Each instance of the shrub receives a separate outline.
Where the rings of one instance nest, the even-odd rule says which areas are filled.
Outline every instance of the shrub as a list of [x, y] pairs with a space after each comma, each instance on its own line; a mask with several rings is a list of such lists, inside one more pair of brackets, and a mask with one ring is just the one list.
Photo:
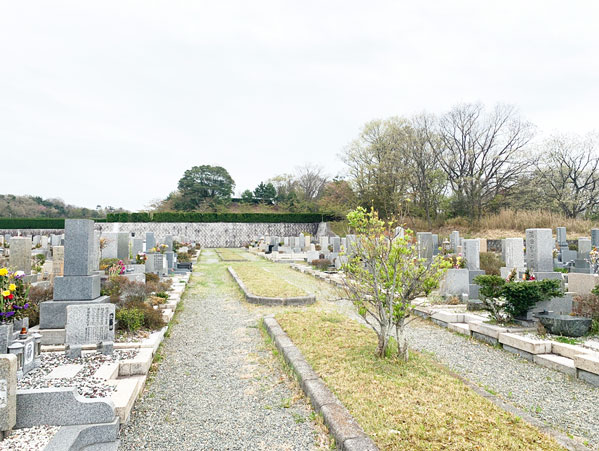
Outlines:
[[127, 278], [122, 276], [115, 276], [102, 281], [101, 294], [109, 296], [112, 302], [118, 302], [120, 301], [122, 291], [124, 286], [129, 282]]
[[137, 308], [121, 308], [116, 312], [117, 328], [120, 330], [124, 330], [130, 332], [135, 332], [141, 328], [144, 324], [144, 319], [145, 315], [144, 311]]
[[157, 282], [161, 281], [160, 280], [160, 278], [158, 274], [150, 273], [146, 273], [145, 276], [146, 279], [146, 283]]
[[127, 280], [121, 285], [121, 300], [126, 303], [137, 301], [144, 302], [149, 294], [150, 293], [145, 283]]
[[523, 316], [532, 307], [537, 303], [543, 301], [548, 300], [553, 297], [563, 295], [561, 288], [561, 282], [558, 280], [550, 280], [519, 282], [507, 282], [501, 277], [493, 275], [483, 275], [475, 277], [474, 282], [481, 287], [479, 291], [486, 310], [490, 312], [492, 318], [501, 323], [507, 322], [514, 317]]
[[599, 321], [599, 298], [596, 293], [597, 289], [595, 288], [591, 294], [585, 295], [579, 295], [574, 297], [573, 308], [573, 313], [578, 316], [588, 317], [593, 319]]
[[490, 252], [480, 253], [480, 269], [485, 271], [486, 275], [493, 275], [500, 276], [500, 268], [505, 265], [496, 253]]
[[134, 308], [139, 310], [143, 312], [143, 327], [150, 330], [156, 330], [160, 329], [166, 325], [162, 317], [162, 311], [154, 308], [150, 305], [146, 303], [140, 302], [133, 302], [129, 304], [128, 303], [127, 308]]
[[191, 261], [191, 257], [189, 253], [185, 252], [179, 252], [177, 255], [177, 261], [180, 262], [189, 262]]
[[109, 213], [106, 218], [107, 222], [172, 222], [211, 223], [215, 222], [234, 223], [319, 223], [323, 221], [331, 221], [339, 219], [336, 215], [313, 213], [231, 213], [225, 212], [221, 213], [203, 212], [155, 212], [153, 213]]
[[53, 286], [51, 285], [46, 286], [40, 285], [30, 286], [28, 297], [29, 307], [26, 311], [26, 315], [29, 319], [29, 326], [31, 327], [35, 326], [39, 324], [39, 304], [45, 301], [53, 299]]
[[506, 283], [502, 290], [507, 302], [506, 311], [514, 317], [518, 317], [523, 315], [538, 302], [549, 300], [553, 297], [564, 295], [561, 289], [561, 281], [546, 279], [541, 281], [513, 282]]
[[316, 259], [311, 262], [311, 265], [318, 269], [322, 271], [324, 271], [328, 270], [331, 265], [331, 262], [327, 259], [322, 258], [324, 259]]
[[159, 292], [155, 293], [155, 296], [165, 299], [165, 300], [168, 299], [169, 296], [167, 292], [161, 291], [163, 292]]

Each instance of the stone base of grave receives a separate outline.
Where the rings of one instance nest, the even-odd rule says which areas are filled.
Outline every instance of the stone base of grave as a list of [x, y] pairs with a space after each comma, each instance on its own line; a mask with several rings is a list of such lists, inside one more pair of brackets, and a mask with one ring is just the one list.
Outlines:
[[53, 300], [40, 303], [40, 333], [44, 333], [43, 329], [64, 329], [66, 324], [66, 308], [70, 305], [91, 305], [96, 304], [109, 303], [110, 301], [109, 296], [101, 296], [92, 300], [83, 300], [57, 301]]
[[120, 425], [118, 419], [115, 419], [112, 423], [66, 426], [61, 427], [44, 449], [44, 451], [53, 451], [74, 450], [87, 449], [102, 450], [118, 450], [119, 442], [118, 438]]

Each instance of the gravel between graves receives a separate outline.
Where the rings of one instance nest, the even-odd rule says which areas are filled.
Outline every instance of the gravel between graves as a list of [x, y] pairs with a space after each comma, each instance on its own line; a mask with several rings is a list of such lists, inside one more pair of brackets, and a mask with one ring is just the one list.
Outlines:
[[0, 450], [16, 450], [39, 451], [44, 449], [59, 429], [59, 427], [42, 425], [30, 428], [18, 429], [11, 431], [9, 436], [0, 442]]
[[201, 274], [210, 264], [218, 262], [212, 250], [203, 251], [201, 264], [197, 265], [178, 322], [171, 329], [171, 336], [166, 341], [162, 351], [164, 357], [154, 378], [135, 407], [130, 421], [121, 432], [121, 450], [206, 449], [314, 449], [317, 432], [309, 419], [312, 410], [301, 398], [297, 399], [289, 387], [277, 361], [271, 356], [257, 327], [258, 317], [239, 302], [239, 294], [224, 271], [217, 277]]
[[414, 349], [431, 353], [455, 372], [476, 383], [510, 403], [518, 407], [557, 429], [579, 438], [583, 441], [588, 440], [589, 446], [599, 450], [599, 389], [588, 384], [571, 378], [562, 373], [534, 364], [507, 352], [458, 335], [436, 326], [419, 320], [411, 323], [407, 330], [410, 344]]

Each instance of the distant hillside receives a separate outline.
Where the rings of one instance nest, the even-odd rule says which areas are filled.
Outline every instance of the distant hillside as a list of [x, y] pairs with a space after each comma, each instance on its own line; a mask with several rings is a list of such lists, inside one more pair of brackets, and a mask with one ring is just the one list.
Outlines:
[[97, 209], [92, 209], [70, 205], [59, 199], [44, 199], [38, 196], [18, 196], [10, 194], [0, 195], [0, 217], [26, 218], [37, 217], [60, 218], [104, 218], [108, 212], [124, 212], [124, 209], [116, 209], [112, 207], [107, 207], [103, 208], [99, 205]]

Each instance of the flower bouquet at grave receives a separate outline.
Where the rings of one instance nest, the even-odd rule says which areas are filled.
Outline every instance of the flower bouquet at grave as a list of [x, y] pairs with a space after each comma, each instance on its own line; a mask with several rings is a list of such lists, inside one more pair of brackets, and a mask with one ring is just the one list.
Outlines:
[[588, 261], [590, 264], [594, 274], [599, 272], [599, 251], [597, 247], [593, 247], [590, 252]]
[[151, 252], [156, 253], [165, 253], [168, 248], [168, 245], [164, 244], [157, 244], [156, 247], [152, 248], [151, 251]]
[[507, 282], [512, 282], [516, 281], [518, 272], [517, 268], [513, 268], [506, 279]]
[[462, 269], [466, 268], [466, 259], [461, 256], [461, 254], [455, 255], [457, 254], [449, 254], [444, 256], [444, 260], [450, 263], [452, 269]]
[[147, 260], [147, 255], [143, 252], [139, 252], [136, 256], [136, 263], [139, 264], [145, 264], [145, 263]]
[[526, 281], [532, 281], [536, 280], [536, 278], [530, 269], [528, 267], [523, 275], [523, 280]]
[[23, 280], [25, 276], [24, 271], [11, 272], [5, 267], [0, 269], [0, 323], [11, 322], [15, 319], [20, 319], [26, 316], [26, 311], [29, 307], [28, 297], [29, 291], [29, 285], [26, 285]]
[[119, 260], [116, 264], [112, 265], [109, 269], [109, 278], [113, 278], [117, 276], [125, 274], [126, 268], [123, 261]]

